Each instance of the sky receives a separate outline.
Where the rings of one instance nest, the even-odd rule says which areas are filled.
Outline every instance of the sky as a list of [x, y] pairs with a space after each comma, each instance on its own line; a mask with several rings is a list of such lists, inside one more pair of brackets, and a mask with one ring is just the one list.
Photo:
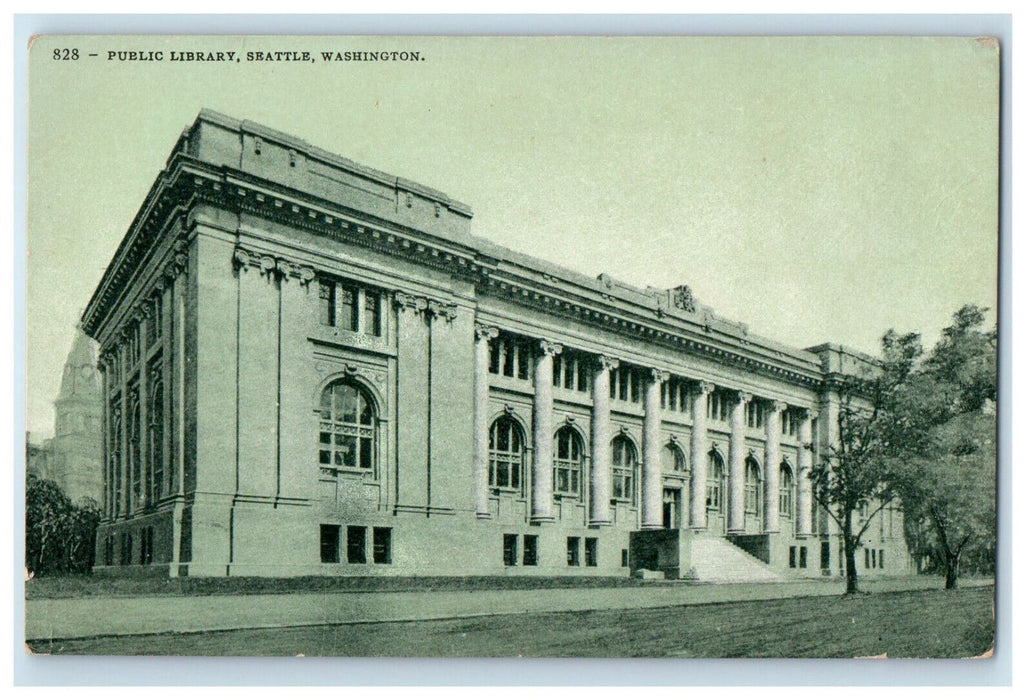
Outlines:
[[[700, 302], [758, 334], [800, 348], [831, 341], [875, 354], [886, 329], [921, 332], [930, 347], [955, 310], [970, 302], [996, 311], [998, 211], [998, 48], [973, 38], [625, 38], [141, 37], [41, 37], [30, 52], [26, 277], [27, 431], [52, 433], [53, 405], [76, 322], [181, 131], [203, 107], [264, 124], [374, 168], [433, 187], [473, 207], [473, 234], [592, 276], [603, 272], [638, 287], [688, 284]], [[319, 51], [420, 51], [417, 62], [322, 62]], [[235, 51], [241, 62], [171, 62], [170, 51]], [[310, 51], [316, 62], [248, 62], [246, 51]], [[107, 61], [108, 51], [164, 52], [164, 61]], [[78, 48], [79, 60], [57, 60], [53, 50]]]

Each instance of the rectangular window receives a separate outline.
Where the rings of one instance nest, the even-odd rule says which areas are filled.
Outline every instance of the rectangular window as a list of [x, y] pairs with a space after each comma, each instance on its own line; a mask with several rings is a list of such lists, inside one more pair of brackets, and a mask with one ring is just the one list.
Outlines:
[[589, 567], [596, 567], [598, 564], [598, 538], [585, 538], [585, 565]]
[[567, 537], [567, 562], [568, 566], [580, 566], [580, 553], [581, 541], [579, 537]]
[[517, 353], [518, 363], [518, 379], [527, 380], [530, 375], [530, 366], [531, 354], [526, 347], [514, 342], [514, 349]]
[[807, 568], [807, 546], [799, 546], [799, 568]]
[[143, 565], [151, 564], [153, 560], [153, 543], [154, 527], [147, 527], [142, 529], [141, 534], [141, 550], [140, 563]]
[[489, 373], [496, 374], [500, 374], [501, 363], [502, 345], [503, 343], [500, 339], [496, 338], [489, 341]]
[[791, 546], [789, 549], [789, 568], [797, 568], [797, 559], [796, 557], [797, 551], [795, 546]]
[[879, 549], [878, 552], [878, 569], [884, 569], [884, 549]]
[[391, 528], [383, 527], [373, 527], [373, 560], [375, 564], [391, 564]]
[[130, 532], [123, 532], [121, 536], [120, 549], [120, 555], [119, 559], [121, 565], [131, 565], [133, 562], [133, 538]]
[[503, 539], [503, 561], [505, 566], [516, 566], [518, 562], [518, 545], [519, 537], [515, 534], [504, 534]]
[[338, 287], [339, 296], [337, 308], [338, 312], [337, 326], [346, 330], [357, 331], [357, 295], [354, 290], [341, 286]]
[[625, 568], [629, 566], [629, 549], [621, 549], [621, 566]]
[[871, 568], [869, 566], [869, 549], [865, 547], [864, 552], [864, 565], [865, 569]]
[[366, 563], [366, 527], [362, 526], [347, 526], [347, 555], [348, 563]]
[[380, 296], [375, 292], [367, 290], [364, 295], [365, 313], [364, 322], [365, 326], [362, 330], [367, 336], [381, 337], [381, 332]]
[[538, 562], [538, 535], [524, 535], [523, 541], [524, 545], [523, 552], [523, 564], [526, 566], [536, 566]]
[[319, 288], [319, 320], [322, 325], [332, 326], [336, 326], [336, 283], [325, 281], [321, 281]]
[[320, 554], [321, 562], [326, 563], [338, 563], [340, 560], [340, 525], [320, 524]]

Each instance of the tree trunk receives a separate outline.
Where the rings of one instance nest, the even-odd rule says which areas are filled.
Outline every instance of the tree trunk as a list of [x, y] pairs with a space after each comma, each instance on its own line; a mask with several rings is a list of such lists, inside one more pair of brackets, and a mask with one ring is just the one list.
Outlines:
[[946, 561], [945, 590], [953, 590], [958, 588], [958, 579], [960, 564], [960, 554], [955, 554], [947, 553]]
[[843, 538], [844, 554], [846, 562], [846, 594], [849, 595], [859, 593], [857, 569], [855, 559], [856, 541], [855, 543], [852, 528], [852, 519], [849, 515], [844, 519]]

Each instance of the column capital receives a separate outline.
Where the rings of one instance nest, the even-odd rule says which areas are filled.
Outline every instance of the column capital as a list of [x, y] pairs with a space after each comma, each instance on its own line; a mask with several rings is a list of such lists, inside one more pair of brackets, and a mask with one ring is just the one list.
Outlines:
[[779, 414], [783, 412], [787, 409], [787, 405], [785, 402], [773, 399], [768, 400], [768, 407], [774, 412]]
[[563, 349], [562, 344], [542, 339], [538, 341], [538, 349], [543, 355], [554, 356], [562, 353]]
[[620, 364], [620, 360], [615, 357], [604, 355], [600, 355], [595, 357], [597, 364], [597, 368], [601, 370], [608, 371], [617, 369]]
[[753, 397], [751, 393], [737, 389], [734, 393], [735, 402], [744, 404], [752, 401]]
[[662, 383], [666, 381], [670, 378], [670, 373], [661, 369], [657, 368], [650, 368], [650, 378], [653, 382], [658, 383]]
[[798, 410], [800, 414], [805, 420], [810, 420], [818, 416], [818, 412], [815, 408], [811, 407], [804, 407]]
[[490, 340], [499, 336], [499, 329], [493, 326], [489, 326], [481, 323], [475, 323], [475, 338], [478, 340]]
[[694, 389], [697, 394], [708, 395], [712, 393], [715, 389], [714, 383], [703, 380], [697, 380]]

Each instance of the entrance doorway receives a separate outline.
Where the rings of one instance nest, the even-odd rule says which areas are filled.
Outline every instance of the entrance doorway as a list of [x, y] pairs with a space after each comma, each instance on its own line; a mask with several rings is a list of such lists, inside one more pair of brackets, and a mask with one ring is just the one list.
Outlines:
[[666, 529], [678, 529], [681, 525], [680, 521], [681, 501], [681, 489], [677, 488], [663, 488], [663, 527]]

